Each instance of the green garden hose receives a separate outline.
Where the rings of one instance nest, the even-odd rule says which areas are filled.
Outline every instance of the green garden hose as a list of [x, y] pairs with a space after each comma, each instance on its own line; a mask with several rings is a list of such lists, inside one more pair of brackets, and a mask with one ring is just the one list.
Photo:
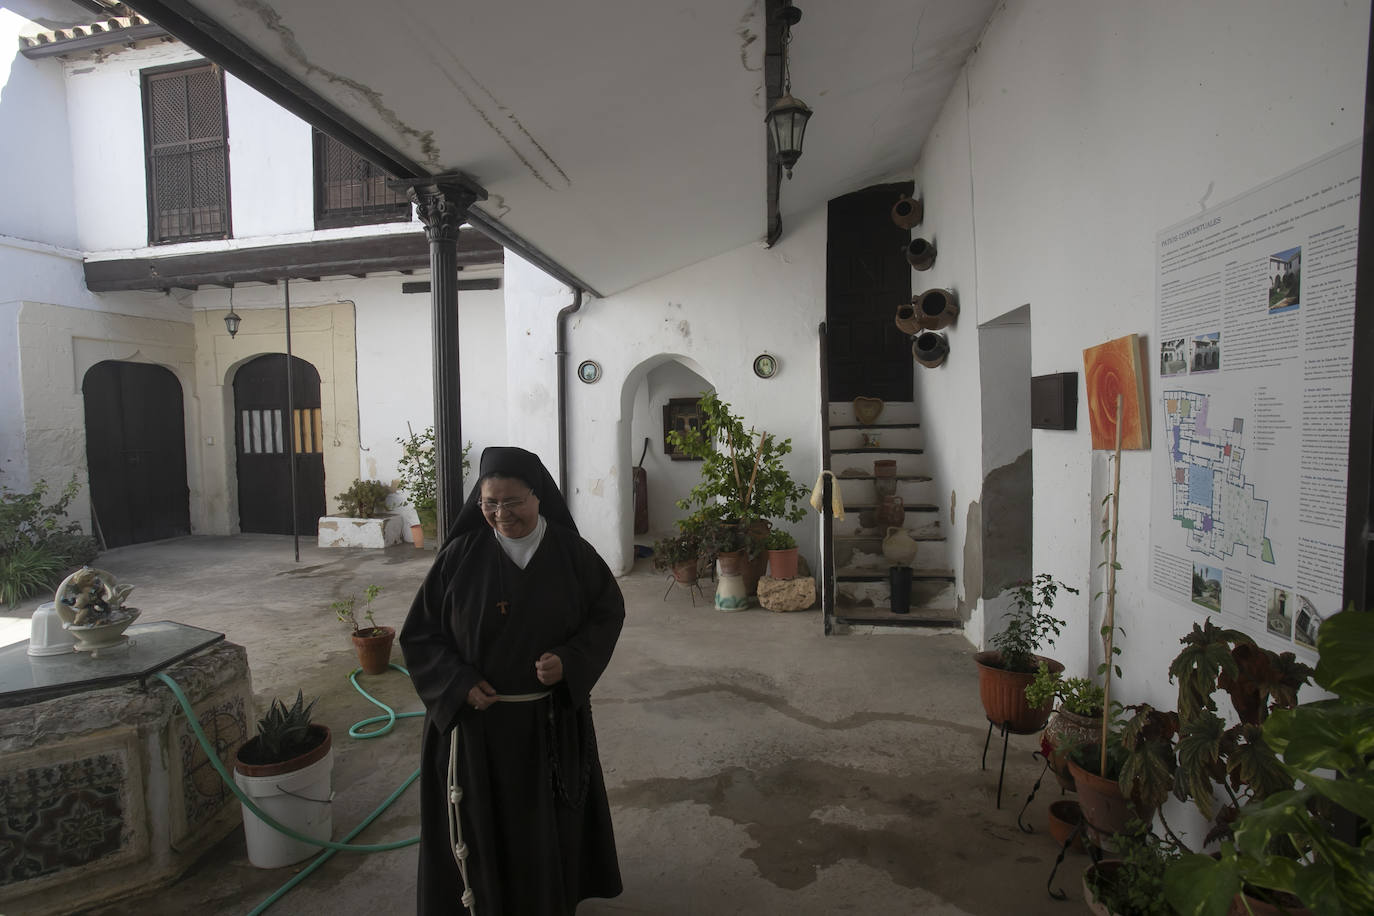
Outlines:
[[[322, 848], [323, 852], [304, 869], [250, 912], [247, 916], [258, 916], [298, 884], [337, 852], [382, 852], [406, 847], [419, 842], [419, 836], [389, 843], [351, 845], [350, 841], [388, 808], [420, 775], [419, 767], [376, 809], [339, 842], [311, 838], [287, 827], [265, 813], [238, 787], [201, 728], [190, 701], [176, 682], [162, 671], [154, 675], [169, 688], [184, 712], [189, 726], [205, 752], [209, 761], [226, 785], [246, 808], [273, 829], [293, 839]], [[424, 711], [397, 713], [363, 689], [357, 680], [358, 668], [349, 673], [349, 680], [367, 700], [384, 710], [384, 714], [359, 721], [350, 727], [348, 734], [353, 738], [366, 739], [379, 737], [391, 731], [397, 719], [424, 716]], [[388, 666], [409, 676], [405, 667], [392, 663]], [[383, 726], [371, 731], [363, 731], [365, 727], [385, 722]]]

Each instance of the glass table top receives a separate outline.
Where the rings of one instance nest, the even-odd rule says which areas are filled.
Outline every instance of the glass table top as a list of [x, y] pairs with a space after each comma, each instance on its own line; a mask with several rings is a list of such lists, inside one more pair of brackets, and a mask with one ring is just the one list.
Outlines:
[[225, 638], [224, 634], [171, 621], [132, 624], [126, 632], [129, 641], [119, 647], [101, 650], [98, 658], [89, 653], [73, 651], [53, 656], [31, 656], [27, 654], [29, 639], [0, 648], [0, 708], [12, 707], [80, 692], [112, 686], [130, 680], [144, 681], [152, 674]]

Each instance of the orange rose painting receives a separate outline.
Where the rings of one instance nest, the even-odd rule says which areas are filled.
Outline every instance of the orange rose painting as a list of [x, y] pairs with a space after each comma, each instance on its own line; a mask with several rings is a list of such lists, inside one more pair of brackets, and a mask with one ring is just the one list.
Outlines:
[[1093, 449], [1114, 449], [1116, 432], [1116, 405], [1118, 393], [1122, 395], [1122, 433], [1121, 446], [1123, 450], [1148, 450], [1150, 446], [1149, 418], [1141, 339], [1134, 333], [1084, 350], [1085, 382]]

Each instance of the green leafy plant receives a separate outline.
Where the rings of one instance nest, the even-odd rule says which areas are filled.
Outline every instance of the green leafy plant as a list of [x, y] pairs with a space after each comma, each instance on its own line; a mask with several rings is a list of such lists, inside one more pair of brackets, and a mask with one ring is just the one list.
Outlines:
[[766, 538], [766, 548], [770, 550], [785, 550], [797, 547], [797, 542], [793, 536], [785, 530], [777, 528], [772, 528]]
[[1085, 883], [1094, 898], [1116, 916], [1175, 916], [1176, 910], [1163, 894], [1165, 878], [1169, 867], [1183, 854], [1173, 841], [1159, 838], [1138, 822], [1134, 822], [1129, 831], [1114, 837], [1115, 852], [1120, 862], [1104, 861], [1085, 873]]
[[372, 519], [384, 511], [387, 497], [393, 490], [381, 481], [355, 479], [348, 489], [335, 497], [339, 504], [341, 514], [347, 517]]
[[1052, 698], [1057, 699], [1062, 708], [1079, 716], [1096, 717], [1102, 714], [1104, 699], [1104, 688], [1083, 677], [1063, 677], [1061, 672], [1052, 671], [1046, 662], [1041, 661], [1036, 670], [1035, 678], [1025, 689], [1026, 700], [1033, 707], [1041, 707]]
[[[1263, 742], [1274, 752], [1291, 788], [1243, 803], [1232, 826], [1233, 839], [1222, 841], [1220, 856], [1188, 855], [1170, 869], [1165, 883], [1168, 896], [1185, 916], [1221, 916], [1241, 889], [1292, 895], [1319, 916], [1344, 916], [1374, 912], [1374, 842], [1367, 825], [1374, 820], [1374, 613], [1349, 608], [1320, 624], [1317, 642], [1320, 655], [1313, 680], [1335, 696], [1272, 711], [1262, 727]], [[1342, 837], [1336, 819], [1352, 815], [1366, 824]]]
[[1066, 621], [1049, 614], [1060, 588], [1071, 594], [1077, 594], [1078, 590], [1055, 580], [1050, 574], [1041, 573], [1033, 579], [1017, 583], [1012, 590], [1013, 609], [1007, 612], [1003, 629], [989, 639], [990, 646], [1000, 653], [1001, 667], [1010, 671], [1033, 673], [1036, 669], [1035, 652], [1044, 645], [1053, 645]]
[[381, 586], [369, 583], [364, 592], [364, 597], [361, 609], [364, 618], [368, 624], [367, 628], [362, 627], [358, 619], [358, 597], [355, 593], [335, 601], [330, 605], [338, 620], [349, 625], [354, 635], [366, 637], [376, 635], [379, 628], [374, 618], [373, 601], [383, 590]]
[[319, 698], [312, 699], [308, 705], [304, 703], [303, 692], [298, 689], [298, 695], [293, 705], [289, 708], [279, 699], [274, 698], [267, 712], [258, 722], [258, 735], [239, 750], [239, 757], [243, 762], [255, 765], [264, 765], [284, 762], [307, 752], [319, 744], [318, 732], [311, 730], [311, 713]]
[[66, 518], [67, 509], [79, 489], [74, 476], [53, 502], [47, 502], [48, 484], [42, 480], [26, 493], [0, 486], [0, 601], [13, 605], [39, 591], [55, 587], [67, 572], [93, 561], [99, 554], [95, 540], [82, 533], [79, 524]]
[[702, 460], [700, 481], [685, 498], [676, 502], [679, 508], [705, 507], [718, 504], [724, 507], [723, 519], [737, 521], [746, 527], [751, 521], [775, 519], [797, 523], [805, 517], [804, 501], [810, 492], [789, 476], [782, 459], [792, 451], [791, 439], [778, 440], [770, 434], [746, 425], [714, 392], [705, 392], [700, 399], [700, 426], [685, 431], [675, 430], [668, 434], [668, 442], [684, 455]]
[[[408, 425], [408, 436], [395, 439], [402, 447], [402, 455], [398, 462], [397, 489], [404, 492], [423, 523], [431, 525], [435, 516], [437, 501], [437, 457], [434, 426], [430, 426], [416, 434]], [[464, 447], [461, 454], [461, 469], [464, 480], [470, 469], [469, 453], [473, 445], [470, 440]]]

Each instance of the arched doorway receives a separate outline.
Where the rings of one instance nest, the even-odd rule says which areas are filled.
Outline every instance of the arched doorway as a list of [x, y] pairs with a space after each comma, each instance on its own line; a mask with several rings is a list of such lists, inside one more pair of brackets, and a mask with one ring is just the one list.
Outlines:
[[[627, 377], [625, 393], [629, 408], [626, 413], [631, 419], [626, 450], [630, 466], [642, 465], [645, 470], [648, 524], [646, 532], [633, 534], [633, 542], [648, 545], [660, 537], [674, 533], [676, 520], [689, 514], [675, 506], [676, 499], [684, 498], [700, 479], [700, 463], [669, 454], [665, 446], [665, 427], [670, 424], [673, 411], [693, 402], [704, 392], [715, 387], [703, 376], [700, 365], [686, 358], [665, 354], [646, 361]], [[634, 512], [633, 492], [627, 489], [625, 512], [632, 517]]]
[[82, 385], [87, 446], [87, 459], [93, 519], [107, 548], [190, 534], [189, 490], [187, 486], [183, 394], [180, 382], [171, 371], [158, 365], [104, 360], [87, 371]]
[[295, 453], [297, 500], [296, 529], [302, 534], [317, 535], [318, 519], [325, 514], [324, 472], [321, 412], [321, 383], [318, 371], [308, 362], [292, 356], [292, 412], [287, 418], [286, 354], [267, 354], [250, 360], [237, 370], [233, 381], [240, 530], [245, 533], [293, 534], [290, 453]]

